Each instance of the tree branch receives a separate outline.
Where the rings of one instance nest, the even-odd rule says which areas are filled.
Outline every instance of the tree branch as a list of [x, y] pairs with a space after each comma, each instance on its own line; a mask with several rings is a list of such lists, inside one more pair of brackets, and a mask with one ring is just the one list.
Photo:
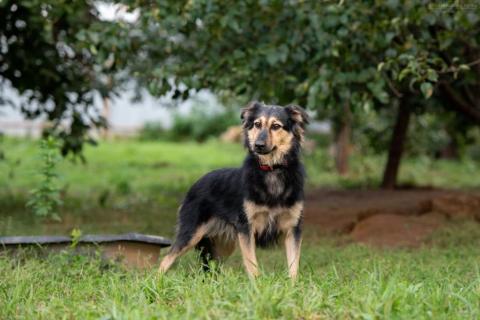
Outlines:
[[387, 84], [391, 90], [395, 95], [397, 98], [401, 98], [403, 96], [401, 92], [397, 89], [389, 78], [386, 74], [382, 74], [384, 75], [384, 79], [386, 80]]
[[445, 83], [441, 83], [440, 85], [443, 92], [445, 96], [449, 101], [450, 105], [465, 115], [473, 119], [475, 122], [480, 123], [480, 109], [475, 106], [470, 104], [466, 101], [459, 95], [455, 91], [449, 84]]

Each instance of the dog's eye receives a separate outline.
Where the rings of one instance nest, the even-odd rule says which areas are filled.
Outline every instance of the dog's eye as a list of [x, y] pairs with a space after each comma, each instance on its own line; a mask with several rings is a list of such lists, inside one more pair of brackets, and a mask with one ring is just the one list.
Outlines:
[[281, 128], [282, 126], [276, 123], [272, 125], [271, 128], [273, 130], [277, 130]]
[[262, 124], [261, 126], [261, 122], [258, 121], [254, 123], [254, 126], [257, 128], [261, 128]]

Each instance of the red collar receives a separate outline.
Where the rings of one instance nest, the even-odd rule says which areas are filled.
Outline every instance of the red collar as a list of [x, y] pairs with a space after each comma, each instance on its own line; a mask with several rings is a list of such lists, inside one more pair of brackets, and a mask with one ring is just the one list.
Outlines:
[[286, 166], [287, 164], [288, 163], [284, 162], [281, 164], [276, 164], [272, 166], [268, 165], [264, 165], [260, 163], [259, 164], [259, 169], [263, 171], [272, 171], [276, 168], [278, 168]]
[[273, 167], [268, 165], [264, 165], [260, 164], [259, 166], [260, 170], [265, 171], [273, 171]]

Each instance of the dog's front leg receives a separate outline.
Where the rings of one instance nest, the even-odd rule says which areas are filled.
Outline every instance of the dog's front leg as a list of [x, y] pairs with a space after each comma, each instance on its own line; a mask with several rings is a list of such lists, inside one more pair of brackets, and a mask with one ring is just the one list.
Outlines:
[[241, 251], [244, 265], [248, 274], [252, 279], [259, 275], [257, 262], [255, 250], [255, 239], [252, 233], [250, 231], [248, 234], [242, 233], [238, 233], [239, 246]]
[[297, 226], [287, 231], [285, 238], [285, 246], [287, 259], [289, 276], [293, 279], [297, 279], [300, 257], [301, 245], [302, 238], [301, 237], [301, 229]]

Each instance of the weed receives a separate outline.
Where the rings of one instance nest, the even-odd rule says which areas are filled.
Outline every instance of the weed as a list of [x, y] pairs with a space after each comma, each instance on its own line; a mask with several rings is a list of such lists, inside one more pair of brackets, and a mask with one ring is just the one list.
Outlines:
[[41, 177], [38, 187], [32, 190], [30, 199], [27, 203], [27, 206], [32, 209], [32, 210], [36, 216], [46, 218], [51, 218], [55, 220], [60, 220], [60, 218], [57, 211], [58, 207], [62, 202], [60, 198], [60, 189], [58, 186], [58, 182], [57, 165], [60, 161], [61, 157], [58, 153], [58, 142], [52, 137], [48, 137], [41, 140], [40, 145], [41, 152], [40, 154], [41, 164], [38, 170], [38, 173]]

